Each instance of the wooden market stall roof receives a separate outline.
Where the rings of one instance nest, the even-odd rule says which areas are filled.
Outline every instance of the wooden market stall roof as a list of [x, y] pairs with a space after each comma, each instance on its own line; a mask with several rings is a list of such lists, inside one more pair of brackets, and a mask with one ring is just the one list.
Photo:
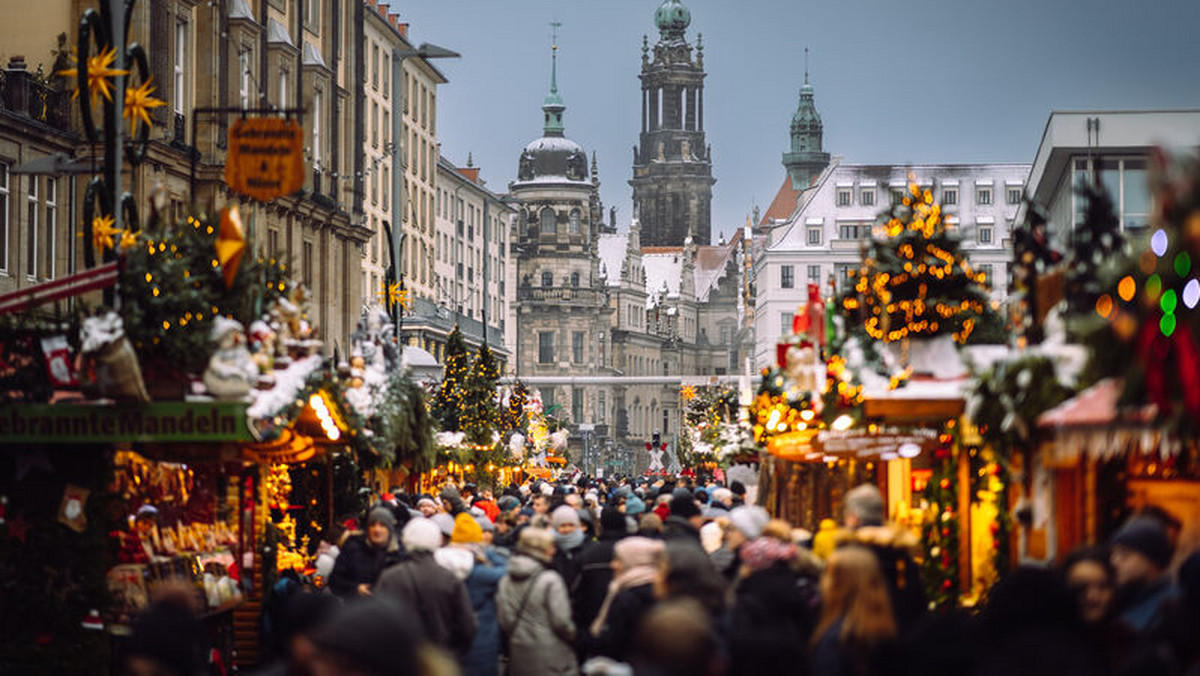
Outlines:
[[1045, 444], [1051, 461], [1071, 463], [1085, 454], [1094, 459], [1106, 459], [1121, 455], [1133, 448], [1144, 453], [1175, 454], [1183, 448], [1180, 439], [1155, 423], [1157, 411], [1153, 405], [1120, 407], [1124, 384], [1122, 380], [1108, 377], [1039, 416], [1037, 420], [1038, 429], [1052, 435], [1052, 443]]

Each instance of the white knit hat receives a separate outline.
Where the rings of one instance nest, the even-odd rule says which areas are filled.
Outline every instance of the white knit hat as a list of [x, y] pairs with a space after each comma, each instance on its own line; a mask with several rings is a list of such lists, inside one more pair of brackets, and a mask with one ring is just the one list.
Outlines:
[[402, 542], [407, 551], [435, 551], [442, 545], [443, 537], [441, 529], [432, 520], [424, 518], [416, 518], [409, 521], [403, 529], [402, 534]]

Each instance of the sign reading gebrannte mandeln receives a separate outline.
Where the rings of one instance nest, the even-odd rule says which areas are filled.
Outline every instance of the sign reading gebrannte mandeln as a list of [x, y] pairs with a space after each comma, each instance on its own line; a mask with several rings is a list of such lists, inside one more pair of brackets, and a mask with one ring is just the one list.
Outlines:
[[265, 202], [295, 192], [303, 187], [305, 175], [303, 160], [303, 128], [295, 120], [271, 117], [237, 119], [229, 129], [229, 145], [225, 169], [226, 182], [231, 190]]
[[0, 406], [0, 445], [19, 442], [58, 443], [142, 441], [183, 442], [241, 442], [254, 440], [246, 421], [246, 404], [222, 402], [155, 402], [144, 404], [130, 405], [12, 404]]

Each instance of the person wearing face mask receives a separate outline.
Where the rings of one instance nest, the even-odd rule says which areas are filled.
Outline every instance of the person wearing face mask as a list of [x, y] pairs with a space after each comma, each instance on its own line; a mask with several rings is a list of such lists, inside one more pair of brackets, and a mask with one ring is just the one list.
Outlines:
[[394, 530], [396, 521], [391, 509], [381, 505], [370, 510], [366, 532], [353, 534], [346, 540], [336, 560], [329, 578], [329, 589], [337, 596], [345, 598], [368, 595], [384, 569], [399, 562], [404, 555]]
[[551, 524], [555, 532], [556, 551], [553, 561], [553, 568], [562, 577], [573, 600], [580, 572], [579, 557], [583, 550], [586, 539], [578, 512], [568, 505], [563, 505], [551, 512]]

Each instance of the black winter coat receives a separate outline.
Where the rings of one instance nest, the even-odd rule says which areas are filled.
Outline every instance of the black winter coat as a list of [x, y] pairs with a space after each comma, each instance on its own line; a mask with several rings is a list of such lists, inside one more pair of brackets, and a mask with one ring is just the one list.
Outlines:
[[354, 535], [347, 539], [341, 548], [328, 582], [329, 589], [336, 595], [343, 598], [353, 598], [357, 596], [357, 588], [359, 584], [375, 585], [384, 569], [397, 563], [403, 558], [403, 551], [393, 538], [392, 549], [372, 546], [365, 535]]
[[600, 635], [592, 639], [589, 654], [606, 656], [621, 662], [628, 662], [632, 654], [641, 620], [656, 602], [653, 585], [647, 584], [623, 590], [614, 597]]
[[465, 657], [471, 646], [477, 627], [470, 599], [465, 585], [453, 573], [439, 565], [430, 552], [417, 551], [405, 560], [385, 570], [377, 583], [375, 594], [395, 599], [414, 611], [421, 619], [427, 635], [432, 642], [452, 652], [461, 659]]
[[576, 626], [580, 628], [580, 633], [584, 635], [598, 613], [607, 594], [608, 585], [612, 581], [614, 572], [611, 567], [615, 544], [624, 534], [616, 536], [603, 536], [597, 541], [586, 546], [575, 561], [580, 569], [573, 602], [573, 615]]
[[789, 673], [803, 674], [807, 663], [806, 648], [815, 624], [817, 612], [817, 586], [814, 580], [798, 576], [786, 563], [778, 563], [768, 569], [756, 572], [741, 581], [737, 588], [735, 600], [730, 616], [730, 675], [776, 673], [784, 664]]

